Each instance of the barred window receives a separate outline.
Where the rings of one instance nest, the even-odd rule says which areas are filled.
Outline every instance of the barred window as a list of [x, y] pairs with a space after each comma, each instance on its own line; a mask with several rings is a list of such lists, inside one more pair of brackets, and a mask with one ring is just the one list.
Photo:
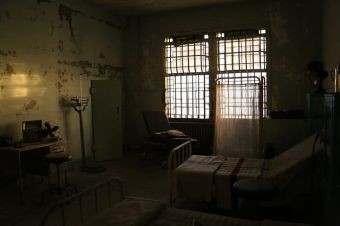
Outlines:
[[208, 40], [209, 36], [206, 34], [197, 35], [176, 37], [169, 37], [165, 39], [165, 68], [166, 72], [165, 79], [165, 95], [166, 113], [169, 118], [180, 118], [203, 119], [208, 119], [210, 114], [209, 93], [209, 45]]
[[258, 89], [253, 84], [259, 83], [257, 82], [262, 80], [262, 112], [263, 116], [267, 116], [267, 54], [266, 29], [255, 29], [253, 30], [248, 30], [216, 33], [217, 41], [218, 78], [227, 78], [220, 81], [229, 84], [231, 88], [226, 91], [224, 95], [227, 95], [228, 101], [225, 112], [228, 112], [227, 118], [249, 118], [254, 112], [254, 108], [259, 107], [259, 99], [258, 92], [249, 92], [249, 89]]

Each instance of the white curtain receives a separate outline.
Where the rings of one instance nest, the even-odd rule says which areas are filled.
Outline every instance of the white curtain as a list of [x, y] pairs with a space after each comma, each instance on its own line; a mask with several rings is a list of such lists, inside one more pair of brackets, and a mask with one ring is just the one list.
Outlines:
[[256, 158], [261, 157], [262, 153], [260, 149], [261, 144], [260, 137], [260, 120], [262, 108], [259, 108], [260, 100], [260, 87], [258, 83], [245, 84], [233, 82], [233, 84], [228, 84], [222, 80], [216, 86], [216, 100], [215, 133], [215, 154], [228, 157]]

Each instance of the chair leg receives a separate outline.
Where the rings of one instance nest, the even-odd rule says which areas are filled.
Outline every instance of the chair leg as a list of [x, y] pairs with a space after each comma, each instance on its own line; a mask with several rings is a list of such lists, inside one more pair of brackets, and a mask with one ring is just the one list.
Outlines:
[[64, 172], [64, 184], [65, 188], [68, 187], [73, 187], [74, 192], [77, 193], [78, 193], [78, 189], [76, 185], [72, 184], [69, 184], [68, 181], [68, 174], [66, 170]]

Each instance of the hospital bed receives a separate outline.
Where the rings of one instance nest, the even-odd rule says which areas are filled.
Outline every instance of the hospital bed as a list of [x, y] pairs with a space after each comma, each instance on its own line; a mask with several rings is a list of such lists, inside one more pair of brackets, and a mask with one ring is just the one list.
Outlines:
[[192, 150], [191, 143], [187, 142], [175, 148], [170, 152], [168, 160], [169, 178], [169, 196], [170, 206], [178, 198], [182, 198], [193, 201], [204, 201], [208, 202], [215, 201], [217, 208], [227, 210], [232, 210], [232, 187], [233, 183], [240, 179], [259, 178], [272, 181], [278, 188], [278, 194], [285, 195], [285, 198], [291, 198], [306, 191], [312, 186], [315, 166], [315, 156], [322, 152], [323, 146], [316, 134], [314, 134], [272, 159], [257, 159], [225, 158], [222, 156], [206, 156], [192, 155]]
[[[75, 195], [60, 201], [51, 206], [48, 211], [44, 216], [41, 222], [40, 226], [49, 226], [56, 225], [61, 226], [70, 225], [74, 226], [78, 225], [87, 226], [171, 226], [189, 226], [196, 225], [205, 226], [209, 225], [220, 226], [300, 226], [304, 224], [282, 222], [269, 220], [252, 220], [240, 219], [188, 210], [181, 209], [169, 208], [164, 202], [134, 197], [125, 197], [121, 181], [118, 177], [113, 177]], [[118, 190], [113, 189], [118, 187]]]

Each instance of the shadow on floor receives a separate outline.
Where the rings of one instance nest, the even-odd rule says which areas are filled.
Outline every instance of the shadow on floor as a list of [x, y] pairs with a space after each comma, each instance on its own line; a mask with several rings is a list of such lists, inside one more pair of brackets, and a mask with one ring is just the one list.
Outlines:
[[[69, 182], [78, 185], [79, 192], [94, 184], [113, 176], [117, 176], [121, 177], [126, 195], [137, 196], [166, 201], [168, 188], [167, 171], [161, 168], [158, 161], [154, 159], [145, 159], [142, 153], [137, 151], [126, 151], [124, 158], [110, 161], [103, 162], [106, 171], [95, 174], [84, 173], [79, 168], [75, 168], [69, 172]], [[37, 176], [27, 176], [26, 181], [27, 185], [25, 189], [25, 204], [20, 204], [19, 190], [16, 181], [7, 178], [3, 178], [0, 186], [0, 226], [35, 226], [39, 225], [40, 219], [46, 212], [49, 206], [56, 201], [62, 199], [62, 196], [53, 196], [47, 197], [46, 201], [43, 205], [40, 200], [40, 192], [47, 188], [46, 183], [41, 182], [41, 177]], [[51, 177], [51, 181], [56, 178]]]

